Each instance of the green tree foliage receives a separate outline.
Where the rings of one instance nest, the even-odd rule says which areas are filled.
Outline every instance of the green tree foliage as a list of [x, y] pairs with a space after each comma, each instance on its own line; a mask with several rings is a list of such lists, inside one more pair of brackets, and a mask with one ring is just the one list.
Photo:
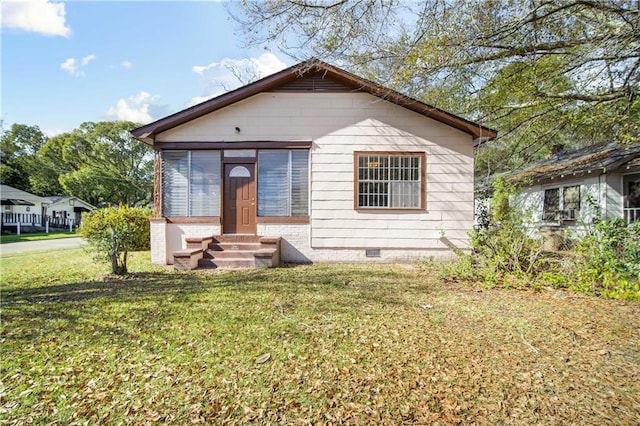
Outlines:
[[113, 274], [121, 275], [128, 273], [127, 260], [129, 252], [139, 250], [149, 250], [150, 227], [149, 220], [152, 212], [146, 208], [121, 205], [118, 207], [110, 207], [99, 209], [85, 215], [79, 232], [84, 239], [88, 240], [97, 252], [98, 257], [110, 262]]
[[71, 195], [79, 197], [94, 205], [122, 203], [132, 205], [149, 203], [152, 197], [153, 157], [151, 148], [135, 140], [130, 136], [129, 131], [139, 125], [126, 121], [86, 122], [70, 132], [47, 138], [38, 127], [15, 124], [7, 131], [3, 131], [0, 143], [2, 158], [0, 174], [3, 183], [40, 195]]
[[579, 290], [592, 291], [602, 294], [608, 297], [635, 300], [640, 300], [640, 221], [629, 225], [621, 218], [616, 218], [610, 220], [598, 221], [591, 232], [581, 241], [580, 249], [585, 256], [583, 267], [580, 272], [579, 280], [575, 285]]
[[45, 144], [47, 138], [37, 126], [29, 126], [22, 124], [13, 124], [9, 130], [3, 131], [0, 140], [0, 181], [4, 184], [12, 186], [25, 191], [31, 191], [31, 186], [29, 180], [30, 173], [37, 169], [38, 166], [35, 158], [38, 150]]
[[569, 146], [576, 140], [583, 144], [605, 140], [623, 141], [637, 138], [640, 130], [640, 8], [635, 0], [590, 1], [584, 0], [551, 1], [547, 0], [427, 1], [422, 2], [321, 0], [276, 0], [268, 2], [244, 2], [242, 7], [232, 8], [235, 18], [245, 29], [247, 42], [254, 44], [276, 41], [287, 53], [301, 60], [313, 56], [345, 66], [373, 80], [440, 107], [499, 129], [501, 138], [479, 162], [482, 173], [507, 170], [546, 155], [551, 145], [561, 143]]
[[135, 140], [129, 135], [129, 130], [136, 127], [135, 123], [122, 121], [115, 122], [83, 123], [76, 130], [53, 137], [46, 142], [38, 152], [37, 159], [42, 166], [29, 177], [33, 186], [39, 193], [54, 192], [57, 185], [64, 193], [75, 195], [95, 205], [104, 204], [117, 204], [121, 203], [131, 205], [149, 203], [152, 192], [153, 160], [151, 148]]

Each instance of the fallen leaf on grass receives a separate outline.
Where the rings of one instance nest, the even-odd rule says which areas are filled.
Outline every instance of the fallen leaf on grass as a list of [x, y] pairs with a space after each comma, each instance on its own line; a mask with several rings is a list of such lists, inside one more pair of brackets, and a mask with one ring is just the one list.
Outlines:
[[269, 353], [265, 353], [257, 358], [256, 360], [256, 364], [262, 364], [270, 360], [271, 356], [271, 354]]

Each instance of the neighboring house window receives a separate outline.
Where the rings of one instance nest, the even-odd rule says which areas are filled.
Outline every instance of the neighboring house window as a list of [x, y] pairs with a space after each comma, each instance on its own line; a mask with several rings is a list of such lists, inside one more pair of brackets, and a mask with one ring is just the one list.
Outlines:
[[258, 155], [258, 216], [262, 217], [277, 216], [308, 216], [309, 180], [309, 150], [259, 150]]
[[632, 223], [640, 220], [640, 173], [623, 176], [624, 216], [627, 223]]
[[356, 207], [364, 209], [425, 209], [425, 204], [424, 186], [425, 182], [425, 155], [421, 153], [395, 153], [355, 152], [356, 173], [355, 177], [356, 201]]
[[559, 188], [553, 188], [545, 190], [544, 194], [543, 221], [552, 222], [556, 222], [560, 220], [576, 220], [580, 207], [580, 186], [576, 185]]
[[220, 216], [220, 192], [221, 168], [220, 151], [164, 151], [163, 156], [162, 198], [163, 216], [168, 217], [191, 216]]

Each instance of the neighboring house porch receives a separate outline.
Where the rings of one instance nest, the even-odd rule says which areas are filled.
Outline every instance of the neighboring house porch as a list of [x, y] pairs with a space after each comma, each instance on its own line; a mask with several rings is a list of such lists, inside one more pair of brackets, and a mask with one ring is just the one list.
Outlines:
[[72, 230], [81, 224], [83, 212], [92, 211], [95, 207], [76, 197], [64, 196], [42, 197], [5, 185], [0, 185], [0, 194], [2, 209], [0, 213], [0, 224], [3, 230], [10, 230], [15, 233], [48, 231], [50, 229], [67, 229]]

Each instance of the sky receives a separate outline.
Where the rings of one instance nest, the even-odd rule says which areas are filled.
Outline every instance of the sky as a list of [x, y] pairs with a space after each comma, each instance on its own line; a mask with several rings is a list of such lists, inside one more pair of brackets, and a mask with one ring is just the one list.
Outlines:
[[278, 50], [244, 46], [241, 32], [228, 13], [229, 8], [237, 7], [238, 3], [207, 2], [113, 1], [92, 2], [37, 0], [23, 1], [1, 0], [0, 73], [0, 119], [5, 130], [15, 123], [39, 126], [49, 137], [72, 130], [85, 121], [128, 120], [145, 124], [242, 85], [229, 69], [236, 68], [260, 77], [272, 74], [294, 63]]

